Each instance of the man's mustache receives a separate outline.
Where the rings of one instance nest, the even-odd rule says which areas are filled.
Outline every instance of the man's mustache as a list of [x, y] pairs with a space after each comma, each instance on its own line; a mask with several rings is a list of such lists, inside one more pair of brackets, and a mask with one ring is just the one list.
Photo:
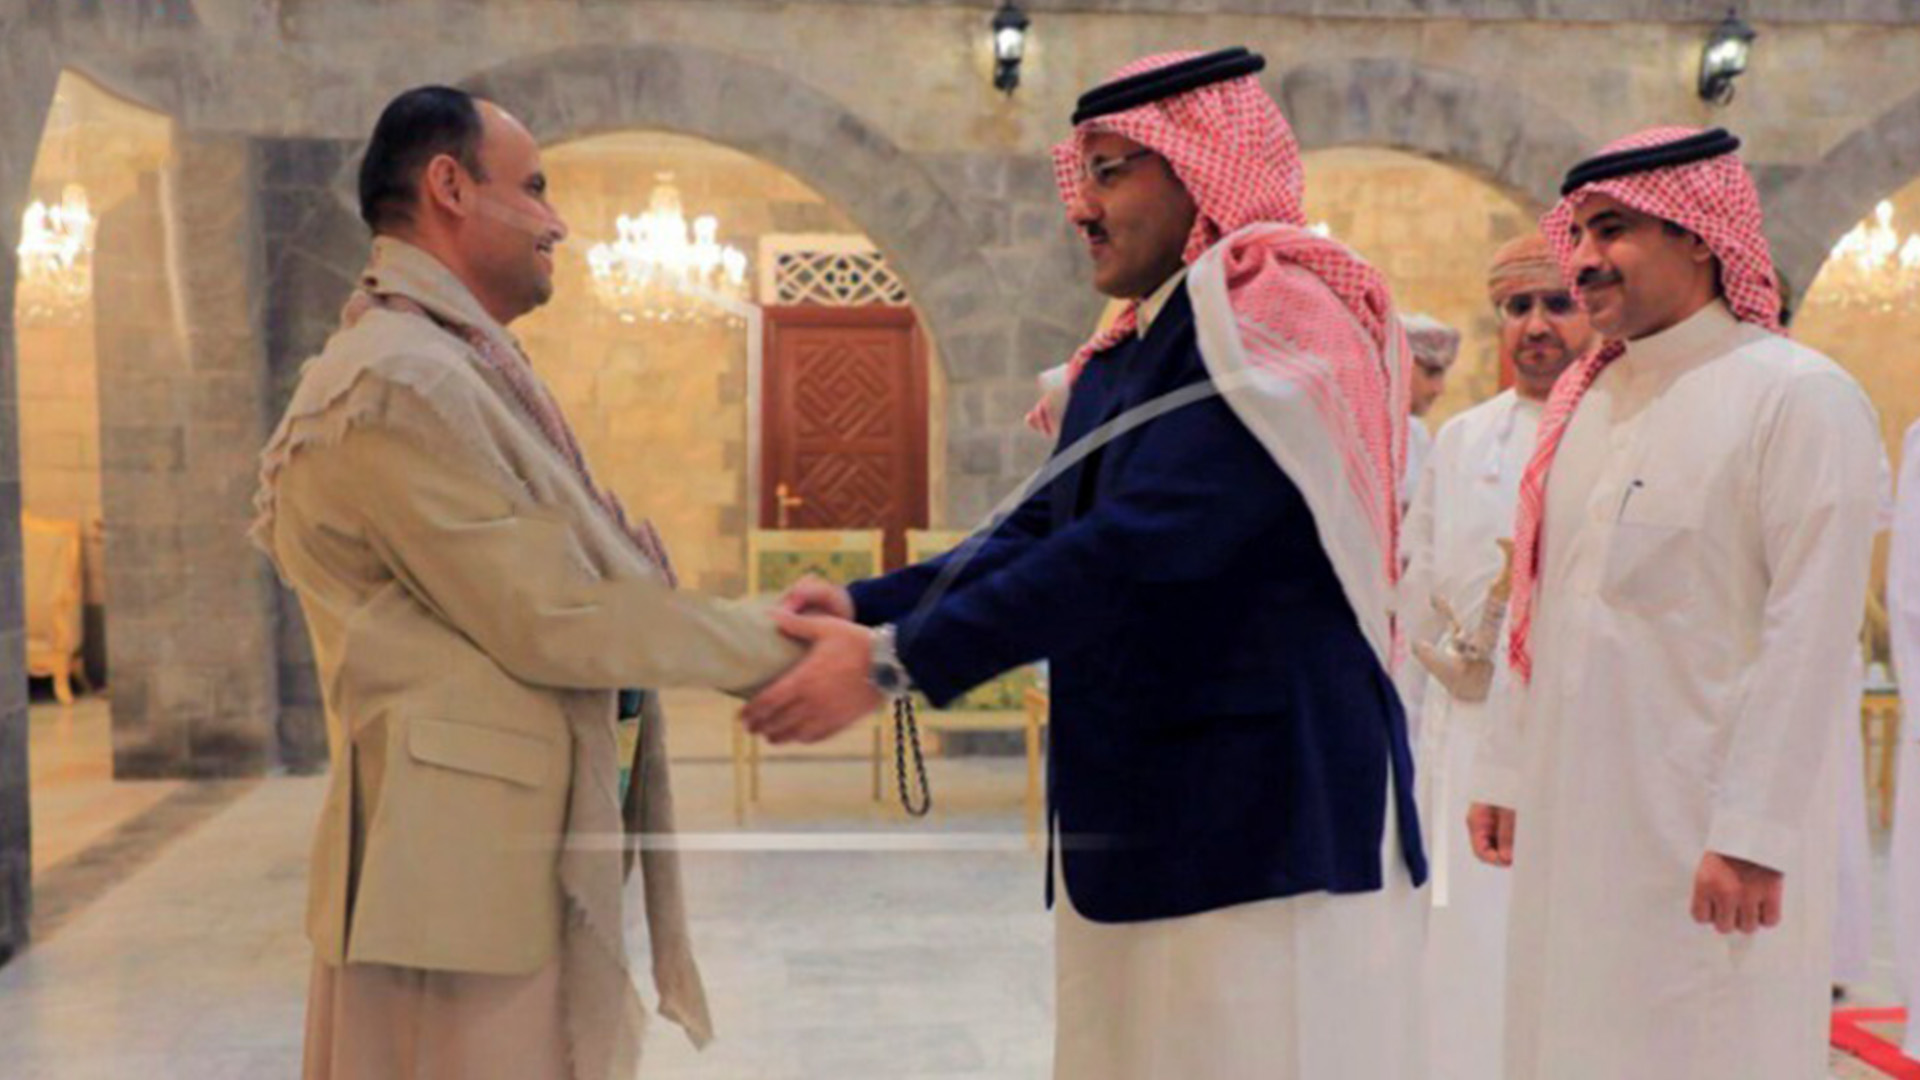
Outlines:
[[1620, 284], [1621, 276], [1616, 272], [1606, 272], [1595, 269], [1588, 269], [1580, 272], [1577, 277], [1576, 284], [1581, 289], [1610, 286]]

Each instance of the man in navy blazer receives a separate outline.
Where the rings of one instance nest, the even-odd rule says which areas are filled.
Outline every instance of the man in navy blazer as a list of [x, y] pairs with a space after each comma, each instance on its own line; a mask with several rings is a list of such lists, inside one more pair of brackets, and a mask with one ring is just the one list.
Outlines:
[[[909, 683], [939, 706], [1003, 671], [1046, 658], [1052, 672], [1048, 820], [1065, 902], [1060, 905], [1057, 1077], [1394, 1079], [1416, 1075], [1423, 1034], [1414, 992], [1420, 912], [1412, 890], [1425, 878], [1405, 717], [1380, 653], [1324, 545], [1314, 505], [1220, 386], [1203, 352], [1189, 263], [1237, 223], [1209, 213], [1207, 165], [1192, 152], [1210, 133], [1182, 120], [1178, 105], [1258, 97], [1284, 132], [1284, 120], [1251, 76], [1263, 61], [1244, 50], [1154, 59], [1083, 98], [1061, 178], [1071, 217], [1086, 238], [1098, 289], [1129, 302], [1118, 322], [1081, 350], [1054, 455], [1011, 512], [947, 555], [842, 589], [814, 579], [788, 594], [784, 629], [817, 645], [812, 657], [746, 707], [748, 726], [775, 741], [825, 738]], [[1395, 428], [1389, 401], [1379, 401], [1378, 430]]]

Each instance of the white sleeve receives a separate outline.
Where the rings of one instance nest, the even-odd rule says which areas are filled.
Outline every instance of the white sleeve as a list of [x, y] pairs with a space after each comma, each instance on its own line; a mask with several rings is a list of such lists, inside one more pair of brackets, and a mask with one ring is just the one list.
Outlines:
[[1516, 676], [1496, 680], [1489, 703], [1488, 715], [1491, 719], [1486, 736], [1479, 742], [1470, 773], [1471, 801], [1513, 809], [1518, 805], [1525, 719], [1531, 688]]
[[1413, 642], [1435, 643], [1446, 629], [1430, 602], [1434, 591], [1434, 510], [1436, 465], [1441, 453], [1427, 452], [1414, 487], [1414, 496], [1400, 535], [1401, 579], [1396, 590], [1396, 609], [1401, 634], [1409, 649], [1395, 677], [1408, 715], [1410, 730], [1416, 736], [1428, 680], [1427, 670], [1410, 651]]
[[1792, 864], [1801, 842], [1816, 781], [1834, 743], [1832, 725], [1857, 701], [1856, 640], [1868, 583], [1878, 498], [1878, 424], [1860, 388], [1842, 376], [1824, 373], [1794, 380], [1786, 390], [1759, 443], [1759, 513], [1768, 578], [1759, 651], [1715, 779], [1707, 850], [1779, 869]]

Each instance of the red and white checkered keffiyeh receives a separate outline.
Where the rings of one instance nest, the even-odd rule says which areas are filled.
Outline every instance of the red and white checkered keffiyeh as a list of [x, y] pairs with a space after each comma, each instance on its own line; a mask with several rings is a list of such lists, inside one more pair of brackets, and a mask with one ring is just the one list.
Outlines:
[[[1781, 334], [1778, 293], [1757, 189], [1740, 159], [1733, 153], [1699, 161], [1654, 169], [1584, 185], [1569, 194], [1541, 219], [1541, 230], [1552, 246], [1567, 280], [1574, 282], [1572, 224], [1577, 207], [1592, 194], [1604, 194], [1635, 210], [1676, 224], [1701, 237], [1717, 258], [1725, 299], [1736, 318]], [[1579, 361], [1558, 381], [1543, 414], [1533, 455], [1521, 479], [1515, 527], [1516, 555], [1509, 612], [1511, 669], [1524, 681], [1531, 676], [1529, 637], [1541, 562], [1547, 479], [1560, 442], [1583, 396], [1611, 362], [1625, 353], [1625, 342], [1611, 341]], [[1602, 154], [1648, 149], [1701, 134], [1699, 128], [1657, 127], [1621, 139], [1603, 148]]]
[[[1373, 602], [1397, 577], [1398, 503], [1394, 487], [1405, 457], [1406, 341], [1381, 274], [1344, 245], [1307, 230], [1302, 203], [1304, 176], [1297, 140], [1278, 106], [1251, 75], [1201, 87], [1126, 111], [1089, 119], [1053, 151], [1057, 185], [1069, 208], [1077, 201], [1086, 138], [1097, 131], [1118, 134], [1160, 154], [1192, 196], [1199, 211], [1182, 259], [1191, 266], [1207, 254], [1210, 274], [1224, 270], [1225, 297], [1236, 339], [1206, 358], [1223, 392], [1306, 496], [1335, 567], [1384, 661], [1389, 662], [1391, 629], [1383, 604]], [[1137, 302], [1077, 350], [1069, 364], [1069, 384], [1089, 361], [1137, 331]], [[1202, 55], [1181, 51], [1145, 57], [1115, 72], [1116, 80]], [[1225, 384], [1258, 384], [1256, 397], [1269, 403], [1283, 397], [1284, 423], [1269, 408], [1264, 421], [1246, 414], [1266, 407]], [[1324, 492], [1305, 463], [1329, 460], [1339, 464]], [[1200, 283], [1190, 276], [1189, 289], [1204, 323]], [[1364, 531], [1333, 522], [1365, 521]], [[1228, 369], [1219, 368], [1221, 353], [1231, 353]], [[1200, 345], [1206, 354], [1209, 334], [1203, 325]]]

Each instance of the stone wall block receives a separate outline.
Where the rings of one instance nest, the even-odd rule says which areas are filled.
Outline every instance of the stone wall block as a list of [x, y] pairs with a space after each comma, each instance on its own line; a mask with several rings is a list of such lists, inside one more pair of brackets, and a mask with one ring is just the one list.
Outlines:
[[1005, 449], [1001, 437], [991, 434], [952, 436], [949, 441], [950, 466], [963, 476], [997, 477], [1005, 471]]
[[109, 472], [123, 472], [132, 474], [177, 473], [186, 467], [186, 437], [184, 428], [176, 423], [153, 426], [127, 426], [115, 428], [103, 441], [102, 454], [103, 469]]
[[942, 343], [942, 353], [954, 386], [978, 380], [1000, 377], [1009, 373], [1015, 348], [1014, 326], [1004, 324], [984, 330], [962, 332], [951, 335]]
[[1090, 324], [1086, 330], [1077, 332], [1034, 320], [1021, 320], [1017, 334], [1013, 373], [1036, 373], [1067, 361], [1092, 332]]

